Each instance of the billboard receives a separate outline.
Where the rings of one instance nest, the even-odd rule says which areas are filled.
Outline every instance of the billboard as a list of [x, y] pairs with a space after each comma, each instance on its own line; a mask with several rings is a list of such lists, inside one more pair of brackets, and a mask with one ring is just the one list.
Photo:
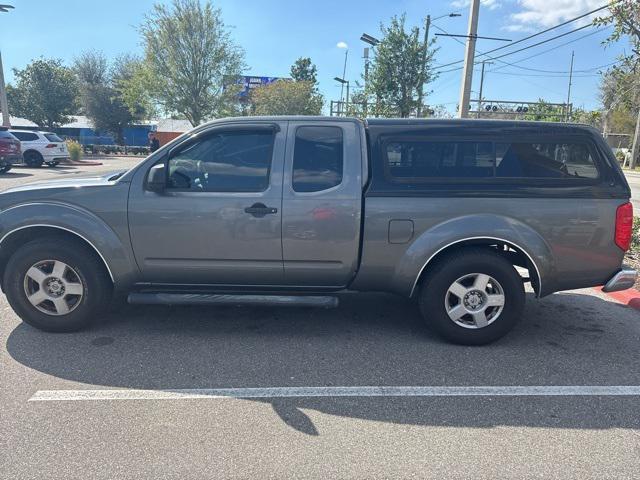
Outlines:
[[281, 77], [276, 77], [254, 76], [244, 76], [239, 79], [238, 83], [242, 84], [243, 88], [239, 94], [240, 98], [246, 98], [249, 94], [251, 89], [270, 84], [278, 80], [284, 79]]

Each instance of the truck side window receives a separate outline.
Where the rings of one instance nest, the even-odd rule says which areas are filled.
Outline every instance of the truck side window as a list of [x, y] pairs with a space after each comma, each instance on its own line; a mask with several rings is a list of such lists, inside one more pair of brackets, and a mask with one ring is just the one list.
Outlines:
[[297, 128], [295, 141], [293, 165], [293, 176], [292, 187], [295, 192], [315, 192], [325, 190], [337, 186], [342, 182], [343, 170], [343, 134], [341, 128], [329, 126], [306, 126]]
[[234, 131], [214, 134], [190, 145], [169, 160], [169, 175], [168, 188], [197, 191], [224, 192], [260, 192], [266, 190], [269, 184], [269, 176], [272, 157], [274, 134], [268, 131]]
[[500, 153], [496, 158], [496, 177], [545, 178], [581, 178], [594, 179], [598, 178], [598, 171], [587, 145], [578, 143], [527, 143], [516, 142], [510, 143], [497, 144], [496, 151]]
[[450, 142], [418, 141], [399, 141], [386, 144], [388, 174], [393, 178], [410, 180], [416, 178], [446, 177], [450, 178], [471, 177], [493, 177], [495, 154], [493, 144], [489, 142], [478, 142], [454, 141]]
[[461, 179], [470, 178], [490, 180], [494, 178], [536, 179], [551, 178], [567, 180], [582, 179], [598, 179], [598, 169], [587, 143], [537, 142], [444, 141], [403, 140], [386, 143], [386, 174], [389, 179], [397, 183], [409, 183], [432, 181], [443, 178], [450, 179]]

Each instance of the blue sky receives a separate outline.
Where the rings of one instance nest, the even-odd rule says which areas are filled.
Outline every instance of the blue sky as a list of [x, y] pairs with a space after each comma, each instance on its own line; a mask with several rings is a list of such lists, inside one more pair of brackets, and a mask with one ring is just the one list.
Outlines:
[[[387, 22], [392, 15], [406, 12], [409, 25], [420, 25], [427, 13], [435, 17], [455, 11], [461, 13], [461, 17], [440, 19], [434, 23], [431, 34], [439, 32], [438, 27], [450, 33], [466, 34], [468, 18], [468, 0], [269, 0], [215, 0], [215, 4], [222, 9], [225, 22], [232, 27], [232, 36], [246, 51], [247, 75], [288, 76], [290, 66], [299, 56], [309, 56], [317, 64], [321, 90], [327, 100], [340, 98], [340, 86], [331, 79], [342, 74], [344, 51], [336, 46], [338, 42], [345, 42], [349, 48], [347, 79], [361, 81], [363, 67], [362, 50], [365, 45], [358, 39], [363, 32], [379, 37], [379, 22]], [[0, 13], [0, 47], [3, 57], [6, 81], [13, 81], [13, 67], [22, 68], [38, 56], [62, 58], [68, 65], [82, 50], [95, 48], [112, 57], [124, 52], [141, 53], [142, 49], [136, 27], [156, 0], [112, 0], [108, 1], [70, 0], [2, 0], [17, 7], [11, 13]], [[610, 31], [588, 28], [549, 43], [501, 59], [512, 63], [533, 55], [538, 55], [517, 65], [537, 71], [499, 64], [488, 65], [483, 97], [509, 100], [535, 100], [542, 97], [549, 101], [564, 102], [567, 94], [567, 74], [571, 53], [575, 50], [575, 69], [579, 71], [574, 79], [572, 100], [578, 107], [597, 108], [598, 75], [593, 68], [614, 62], [627, 45], [623, 42], [605, 49], [601, 44]], [[517, 39], [604, 5], [607, 0], [482, 0], [478, 34]], [[431, 86], [433, 92], [428, 99], [431, 104], [444, 104], [451, 112], [455, 109], [459, 92], [461, 71], [443, 72]], [[451, 38], [439, 37], [436, 64], [440, 65], [461, 60], [464, 46]], [[477, 50], [482, 51], [501, 46], [503, 42], [479, 41]], [[536, 39], [541, 40], [582, 25], [577, 22]], [[546, 53], [541, 52], [573, 40], [576, 41]], [[479, 83], [478, 66], [473, 89], [477, 91]], [[515, 49], [504, 48], [500, 54]], [[537, 72], [543, 70], [562, 73]]]

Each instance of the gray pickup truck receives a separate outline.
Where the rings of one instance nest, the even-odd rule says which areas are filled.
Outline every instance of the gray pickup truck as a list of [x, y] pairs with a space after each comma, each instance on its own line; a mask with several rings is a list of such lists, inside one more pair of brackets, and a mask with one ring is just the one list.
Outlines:
[[621, 264], [629, 246], [633, 216], [628, 185], [609, 147], [594, 129], [579, 125], [479, 120], [369, 120], [311, 117], [249, 117], [217, 120], [197, 128], [170, 143], [127, 172], [100, 177], [31, 184], [9, 189], [0, 194], [0, 268], [2, 287], [12, 307], [26, 323], [47, 331], [73, 331], [87, 326], [100, 316], [114, 294], [132, 303], [191, 304], [251, 304], [336, 306], [338, 293], [346, 291], [383, 291], [416, 299], [427, 323], [447, 340], [464, 344], [486, 344], [508, 333], [522, 314], [527, 282], [539, 298], [561, 290], [602, 285], [607, 292], [632, 287], [637, 273]]

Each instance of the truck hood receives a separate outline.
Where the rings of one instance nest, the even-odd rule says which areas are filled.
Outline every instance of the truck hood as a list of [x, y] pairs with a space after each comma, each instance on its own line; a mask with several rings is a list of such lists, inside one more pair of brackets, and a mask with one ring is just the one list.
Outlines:
[[14, 187], [0, 191], [0, 194], [21, 192], [48, 189], [65, 188], [76, 188], [102, 186], [106, 186], [110, 185], [122, 175], [126, 171], [117, 171], [97, 176], [74, 178], [66, 178], [58, 180], [48, 181], [40, 181]]

